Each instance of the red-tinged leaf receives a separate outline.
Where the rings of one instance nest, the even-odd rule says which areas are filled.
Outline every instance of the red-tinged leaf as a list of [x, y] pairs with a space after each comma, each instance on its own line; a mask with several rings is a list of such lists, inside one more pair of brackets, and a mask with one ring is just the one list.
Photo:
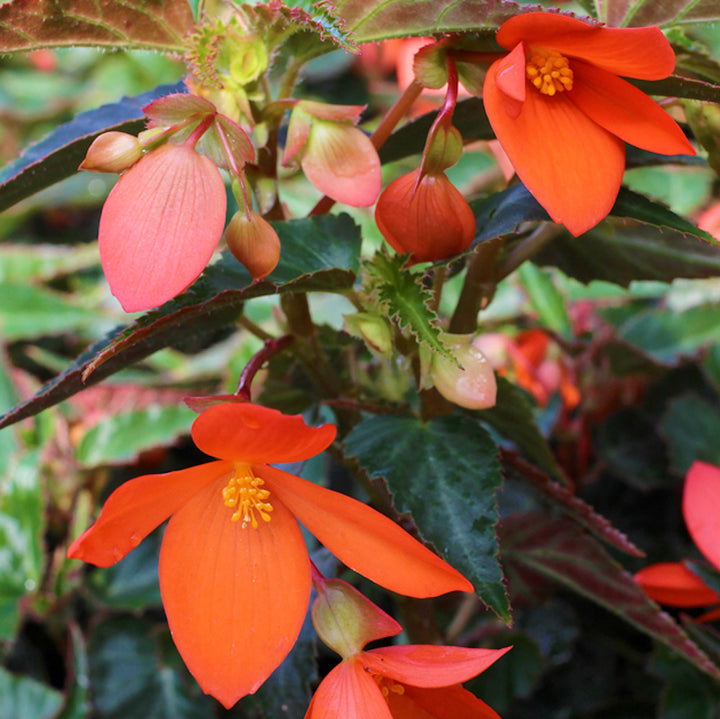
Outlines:
[[336, 0], [334, 4], [338, 15], [344, 20], [347, 30], [352, 31], [354, 40], [364, 42], [411, 35], [430, 35], [440, 32], [455, 32], [497, 29], [504, 21], [520, 12], [542, 10], [540, 5], [521, 6], [509, 0], [429, 0], [419, 3], [409, 3], [405, 0]]
[[512, 451], [501, 449], [501, 459], [504, 464], [530, 482], [544, 494], [546, 498], [562, 509], [567, 515], [590, 531], [596, 536], [621, 551], [630, 555], [638, 557], [644, 557], [645, 553], [633, 544], [626, 535], [614, 527], [606, 518], [599, 514], [589, 505], [566, 488], [539, 470]]
[[534, 513], [504, 517], [499, 533], [503, 564], [511, 577], [518, 571], [534, 573], [556, 582], [601, 605], [641, 631], [668, 646], [704, 672], [720, 680], [720, 671], [676, 623], [653, 602], [649, 599], [628, 573], [590, 536], [568, 519], [551, 517]]
[[656, 0], [597, 0], [599, 18], [612, 26], [635, 27], [642, 27], [654, 25], [663, 26], [671, 26], [701, 22], [711, 22], [720, 20], [720, 7], [716, 0], [665, 0], [661, 3]]
[[199, 96], [187, 93], [174, 93], [157, 99], [142, 109], [149, 120], [148, 127], [166, 127], [181, 122], [194, 115], [201, 116], [216, 113], [216, 108], [211, 102]]
[[183, 51], [183, 36], [194, 27], [193, 12], [187, 0], [12, 0], [0, 7], [0, 52], [31, 50], [39, 48], [85, 45], [93, 46], [145, 48], [170, 51]]
[[160, 308], [144, 315], [131, 324], [98, 341], [79, 357], [70, 368], [43, 386], [35, 396], [15, 407], [0, 418], [0, 427], [7, 426], [48, 408], [178, 340], [203, 343], [220, 327], [226, 327], [236, 319], [245, 301], [254, 297], [293, 292], [347, 290], [353, 285], [360, 246], [360, 230], [347, 215], [342, 214], [274, 223], [274, 227], [282, 241], [283, 252], [277, 268], [263, 281], [253, 283], [250, 275], [228, 251], [219, 262], [210, 266], [189, 289]]

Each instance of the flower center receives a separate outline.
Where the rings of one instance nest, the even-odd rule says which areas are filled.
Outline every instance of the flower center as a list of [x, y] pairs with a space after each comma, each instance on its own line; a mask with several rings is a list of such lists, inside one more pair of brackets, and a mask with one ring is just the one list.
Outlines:
[[376, 682], [381, 690], [383, 697], [387, 698], [390, 693], [401, 695], [404, 694], [405, 689], [403, 685], [392, 680], [382, 675], [373, 673], [372, 677]]
[[526, 76], [535, 88], [542, 94], [553, 96], [557, 93], [572, 89], [574, 75], [567, 58], [556, 51], [542, 48], [532, 48], [529, 55], [529, 59], [526, 64]]
[[234, 509], [231, 519], [232, 522], [242, 521], [242, 529], [251, 524], [254, 529], [258, 528], [257, 514], [265, 523], [271, 520], [272, 504], [266, 501], [270, 496], [270, 491], [262, 488], [265, 482], [261, 479], [255, 476], [250, 465], [245, 463], [237, 463], [233, 474], [228, 483], [222, 491], [224, 506]]

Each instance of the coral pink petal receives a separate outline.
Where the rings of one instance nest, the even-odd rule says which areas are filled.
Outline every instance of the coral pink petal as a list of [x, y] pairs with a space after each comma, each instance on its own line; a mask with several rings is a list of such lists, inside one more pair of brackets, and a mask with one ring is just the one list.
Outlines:
[[720, 569], [720, 468], [700, 461], [695, 461], [687, 473], [684, 488], [682, 510], [688, 530], [695, 543], [703, 554], [716, 568]]
[[388, 518], [361, 502], [271, 467], [254, 466], [253, 470], [321, 543], [350, 568], [386, 588], [401, 594], [417, 597], [437, 596], [452, 591], [472, 591], [472, 586], [468, 580]]
[[480, 674], [511, 649], [509, 646], [499, 650], [435, 645], [395, 645], [363, 652], [362, 660], [365, 666], [376, 673], [380, 673], [396, 681], [418, 687], [442, 687], [462, 683]]
[[702, 579], [680, 562], [672, 562], [654, 564], [644, 568], [635, 574], [634, 579], [651, 599], [665, 605], [679, 607], [697, 607], [706, 606], [720, 601], [719, 595], [705, 584]]
[[677, 123], [658, 105], [644, 93], [626, 81], [608, 72], [582, 62], [574, 62], [573, 66], [574, 74], [573, 90], [567, 94], [578, 108], [602, 127], [628, 143], [649, 151], [664, 154], [687, 154], [694, 155], [695, 151]]
[[625, 161], [624, 143], [585, 115], [563, 92], [551, 97], [529, 88], [520, 113], [515, 119], [506, 113], [503, 97], [495, 82], [497, 60], [488, 71], [484, 87], [484, 104], [489, 119], [499, 141], [524, 184], [555, 221], [564, 224], [575, 237], [593, 227], [609, 213], [614, 203], [622, 181]]
[[403, 693], [388, 692], [387, 701], [394, 719], [501, 719], [499, 715], [490, 707], [470, 692], [459, 685], [440, 688], [421, 688], [405, 685]]
[[517, 15], [503, 24], [497, 34], [497, 41], [503, 47], [509, 50], [524, 41], [527, 47], [536, 46], [556, 50], [563, 54], [585, 60], [615, 74], [639, 79], [654, 80], [663, 79], [673, 72], [675, 64], [675, 55], [668, 41], [658, 27], [630, 28], [614, 28], [594, 27], [574, 18], [553, 13], [541, 12]]
[[276, 410], [248, 403], [233, 402], [214, 405], [204, 411], [194, 422], [192, 428], [192, 438], [199, 449], [212, 456], [250, 463], [281, 463], [305, 460], [321, 452], [331, 444], [336, 434], [336, 427], [328, 424], [317, 427], [308, 427], [301, 415], [285, 415]]
[[121, 176], [105, 202], [99, 226], [99, 244], [102, 266], [112, 291], [127, 312], [150, 309], [176, 296], [198, 277], [207, 264], [222, 234], [225, 220], [226, 196], [224, 185], [217, 167], [208, 159], [188, 147], [168, 144], [150, 152]]
[[128, 481], [113, 492], [105, 503], [98, 520], [77, 539], [73, 542], [68, 551], [68, 557], [80, 559], [98, 566], [107, 567], [118, 561], [139, 544], [141, 540], [206, 486], [231, 471], [231, 463], [218, 461], [164, 474], [142, 476]]
[[307, 143], [303, 153], [301, 163], [303, 171], [311, 184], [326, 195], [339, 202], [356, 207], [371, 206], [376, 200], [381, 188], [381, 167], [377, 151], [370, 140], [362, 131], [348, 123], [335, 123], [316, 119], [312, 125]]
[[394, 719], [377, 683], [364, 669], [357, 659], [348, 659], [337, 666], [325, 677], [315, 693], [304, 719]]
[[165, 534], [160, 555], [160, 584], [163, 602], [174, 641], [187, 666], [205, 692], [214, 696], [228, 709], [249, 692], [253, 694], [282, 661], [295, 643], [307, 610], [311, 585], [311, 571], [307, 552], [299, 525], [277, 498], [269, 497], [273, 507], [270, 522], [261, 522], [257, 529], [230, 520], [233, 510], [223, 505], [222, 492], [227, 482], [222, 479], [206, 487], [172, 517]]

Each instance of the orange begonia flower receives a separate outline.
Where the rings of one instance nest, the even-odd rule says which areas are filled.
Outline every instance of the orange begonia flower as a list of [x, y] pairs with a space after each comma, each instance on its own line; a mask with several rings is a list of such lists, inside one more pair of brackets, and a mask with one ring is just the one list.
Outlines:
[[625, 165], [625, 142], [649, 151], [664, 154], [696, 154], [679, 126], [652, 99], [617, 75], [646, 80], [665, 79], [674, 69], [675, 57], [670, 44], [658, 27], [616, 29], [592, 26], [574, 18], [553, 13], [533, 12], [512, 17], [499, 28], [496, 41], [511, 53], [492, 64], [485, 79], [483, 97], [486, 112], [497, 137], [523, 183], [556, 222], [561, 223], [575, 236], [593, 227], [610, 212], [620, 187]]
[[209, 158], [196, 152], [190, 145], [165, 144], [149, 152], [122, 175], [109, 194], [102, 211], [98, 238], [102, 266], [113, 294], [127, 312], [150, 309], [176, 296], [198, 277], [207, 264], [222, 235], [226, 211], [226, 192], [219, 170]]
[[375, 220], [386, 241], [398, 253], [411, 252], [411, 262], [437, 261], [450, 258], [465, 250], [474, 239], [476, 228], [475, 216], [468, 203], [443, 172], [424, 174], [418, 183], [418, 169], [396, 179], [383, 191], [378, 200], [375, 213]]
[[[697, 547], [716, 569], [720, 569], [720, 518], [717, 509], [720, 504], [720, 468], [700, 461], [695, 461], [687, 472], [683, 493], [683, 514], [687, 528]], [[650, 565], [636, 573], [635, 579], [649, 596], [657, 602], [671, 606], [692, 608], [720, 602], [718, 593], [706, 585], [704, 581], [681, 562], [669, 562]], [[706, 621], [717, 612], [713, 612], [705, 618]]]
[[308, 427], [300, 416], [286, 416], [277, 411], [249, 404], [224, 402], [206, 409], [192, 424], [192, 439], [201, 450], [219, 460], [178, 471], [139, 477], [119, 487], [108, 499], [97, 521], [71, 545], [67, 556], [105, 567], [120, 560], [157, 526], [172, 515], [162, 543], [159, 568], [162, 599], [173, 638], [186, 664], [204, 690], [228, 708], [246, 694], [254, 692], [285, 657], [296, 640], [306, 612], [311, 586], [310, 562], [298, 520], [346, 565], [392, 591], [418, 597], [436, 596], [454, 590], [473, 591], [469, 581], [389, 519], [360, 502], [267, 465], [305, 460], [324, 450], [335, 439], [335, 426]]

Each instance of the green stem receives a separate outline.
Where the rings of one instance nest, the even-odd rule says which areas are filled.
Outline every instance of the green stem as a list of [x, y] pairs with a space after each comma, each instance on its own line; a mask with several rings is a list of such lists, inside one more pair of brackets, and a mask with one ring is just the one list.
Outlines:
[[495, 277], [497, 283], [510, 274], [527, 260], [533, 256], [543, 247], [558, 235], [563, 230], [560, 226], [549, 222], [545, 222], [518, 244], [499, 264], [496, 270]]

